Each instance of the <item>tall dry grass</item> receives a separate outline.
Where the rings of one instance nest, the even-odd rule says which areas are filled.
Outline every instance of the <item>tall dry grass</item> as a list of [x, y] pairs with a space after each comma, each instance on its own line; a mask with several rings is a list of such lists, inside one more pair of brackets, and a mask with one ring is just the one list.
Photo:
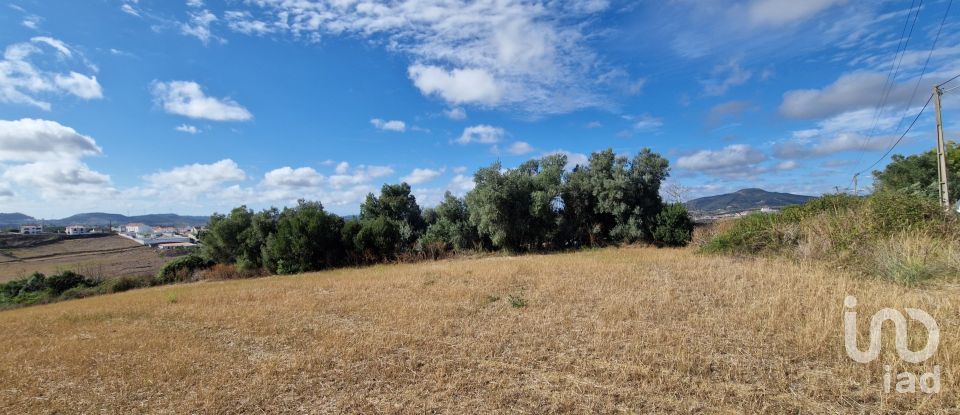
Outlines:
[[[0, 313], [0, 407], [7, 413], [69, 412], [152, 413], [344, 412], [351, 413], [562, 413], [628, 412], [633, 413], [930, 413], [956, 411], [960, 400], [960, 343], [960, 289], [949, 285], [913, 287], [851, 277], [834, 270], [775, 259], [736, 258], [698, 255], [693, 250], [622, 248], [553, 255], [457, 260], [339, 270], [304, 275], [165, 286]], [[871, 313], [883, 307], [924, 309], [940, 322], [942, 340], [937, 354], [924, 364], [903, 364], [887, 337], [880, 359], [869, 364], [856, 364], [845, 355], [842, 337], [842, 302], [848, 294], [859, 298], [860, 330], [865, 333]], [[935, 363], [942, 367], [942, 393], [934, 395], [884, 393], [881, 383], [884, 364], [902, 371], [930, 370]], [[913, 345], [923, 343], [923, 333], [911, 331]]]

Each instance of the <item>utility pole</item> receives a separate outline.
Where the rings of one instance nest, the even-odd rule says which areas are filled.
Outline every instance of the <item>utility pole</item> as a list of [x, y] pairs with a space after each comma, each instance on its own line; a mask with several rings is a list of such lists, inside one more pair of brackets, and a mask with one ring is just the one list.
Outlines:
[[859, 173], [855, 173], [853, 177], [854, 194], [855, 196], [859, 196], [858, 185], [858, 179]]
[[933, 86], [933, 95], [935, 103], [937, 136], [937, 152], [938, 170], [939, 192], [941, 206], [946, 210], [950, 212], [951, 208], [948, 185], [948, 172], [946, 164], [946, 152], [943, 134], [941, 110], [941, 96], [943, 93], [939, 86]]

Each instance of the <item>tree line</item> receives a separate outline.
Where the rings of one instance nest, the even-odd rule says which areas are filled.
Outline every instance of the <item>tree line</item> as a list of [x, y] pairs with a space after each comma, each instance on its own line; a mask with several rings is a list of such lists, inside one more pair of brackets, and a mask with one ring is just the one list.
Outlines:
[[203, 258], [211, 262], [235, 264], [241, 269], [264, 269], [281, 274], [305, 272], [340, 266], [390, 261], [406, 258], [433, 258], [452, 252], [479, 251], [539, 252], [640, 242], [677, 246], [685, 245], [691, 238], [693, 224], [682, 204], [665, 205], [659, 193], [662, 181], [670, 174], [668, 160], [646, 148], [632, 157], [616, 155], [611, 149], [592, 153], [587, 163], [566, 171], [567, 156], [558, 154], [528, 161], [513, 169], [506, 169], [498, 162], [477, 171], [474, 176], [475, 187], [462, 199], [448, 192], [436, 207], [421, 209], [407, 183], [383, 185], [379, 195], [369, 194], [361, 205], [358, 218], [346, 219], [326, 211], [320, 202], [300, 200], [296, 206], [282, 209], [270, 208], [256, 212], [243, 205], [226, 214], [213, 214], [206, 232], [201, 235]]

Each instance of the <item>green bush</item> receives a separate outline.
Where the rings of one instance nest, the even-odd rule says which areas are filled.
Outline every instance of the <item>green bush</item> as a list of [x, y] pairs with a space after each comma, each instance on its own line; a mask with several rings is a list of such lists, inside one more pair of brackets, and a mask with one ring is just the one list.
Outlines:
[[373, 219], [366, 219], [361, 222], [361, 227], [355, 238], [354, 242], [356, 247], [363, 255], [366, 259], [374, 261], [390, 260], [394, 258], [399, 251], [399, 247], [401, 240], [400, 227], [396, 222], [383, 216], [380, 216]]
[[669, 246], [686, 246], [692, 238], [694, 224], [686, 208], [682, 204], [677, 203], [666, 206], [655, 218], [655, 227], [653, 232], [653, 236], [656, 241]]
[[101, 283], [98, 288], [101, 293], [117, 293], [143, 287], [150, 285], [150, 281], [146, 278], [131, 277], [127, 276], [128, 277], [119, 277], [106, 280]]
[[781, 238], [777, 231], [778, 225], [782, 222], [782, 217], [774, 214], [755, 213], [737, 219], [733, 226], [728, 230], [717, 235], [702, 248], [707, 252], [720, 253], [753, 254], [777, 249], [781, 244]]
[[187, 281], [192, 277], [195, 271], [207, 268], [213, 265], [213, 263], [198, 255], [191, 254], [174, 260], [169, 262], [163, 266], [154, 279], [154, 284], [164, 284]]
[[89, 287], [95, 285], [97, 285], [83, 276], [73, 272], [74, 271], [65, 271], [60, 274], [51, 276], [46, 279], [46, 285], [53, 296], [58, 296], [70, 289], [77, 287]]

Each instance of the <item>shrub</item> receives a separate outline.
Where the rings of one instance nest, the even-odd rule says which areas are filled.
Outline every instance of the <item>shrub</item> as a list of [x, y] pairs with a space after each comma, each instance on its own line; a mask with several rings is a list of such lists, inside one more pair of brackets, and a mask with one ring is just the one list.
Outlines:
[[127, 291], [133, 289], [144, 287], [150, 285], [146, 278], [130, 277], [118, 277], [103, 281], [98, 287], [100, 292], [105, 293], [117, 293]]
[[381, 216], [373, 219], [366, 219], [361, 222], [361, 227], [355, 238], [355, 245], [367, 260], [377, 261], [388, 260], [393, 259], [398, 251], [401, 240], [400, 227], [392, 220]]
[[46, 278], [46, 284], [52, 295], [58, 296], [66, 291], [76, 287], [89, 287], [96, 284], [82, 276], [72, 271], [65, 271], [60, 274], [54, 275]]
[[163, 266], [154, 279], [154, 284], [165, 284], [186, 281], [193, 277], [194, 272], [198, 270], [210, 267], [213, 263], [198, 255], [188, 255], [169, 262]]
[[692, 238], [694, 224], [686, 208], [682, 204], [676, 203], [667, 206], [656, 216], [653, 234], [655, 240], [669, 246], [684, 246], [688, 244]]

